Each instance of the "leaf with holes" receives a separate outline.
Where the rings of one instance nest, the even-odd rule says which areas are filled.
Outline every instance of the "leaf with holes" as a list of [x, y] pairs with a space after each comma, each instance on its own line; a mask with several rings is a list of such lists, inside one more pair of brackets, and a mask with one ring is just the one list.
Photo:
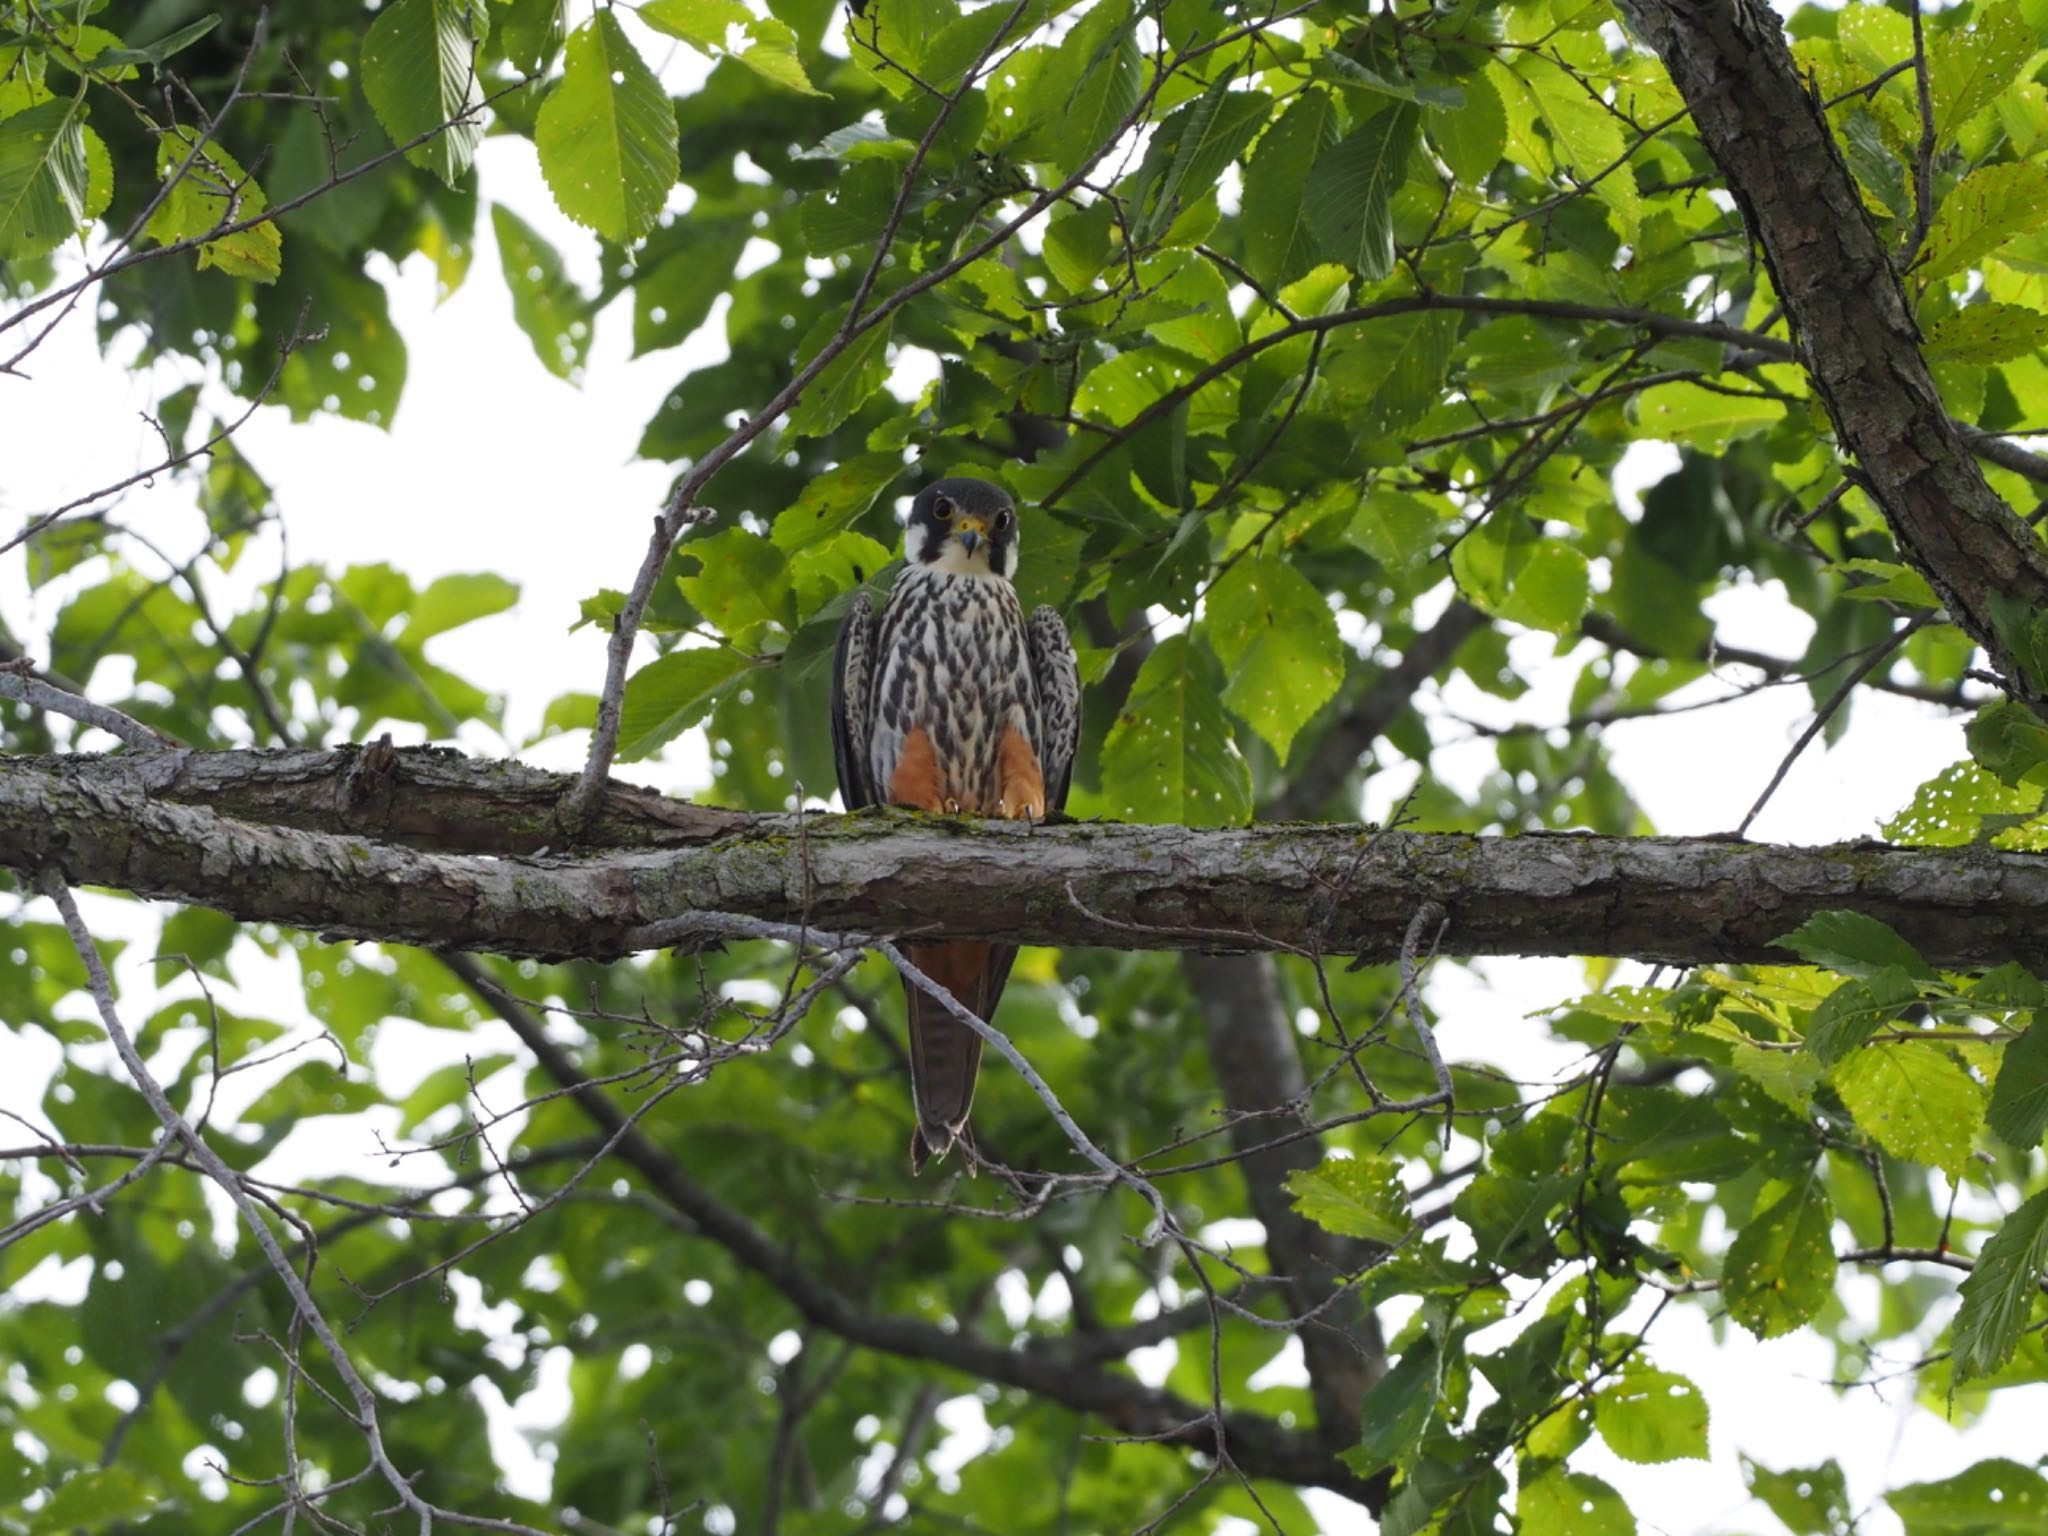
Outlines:
[[1252, 807], [1249, 767], [1238, 753], [1220, 703], [1222, 681], [1212, 660], [1188, 633], [1164, 639], [1144, 661], [1122, 711], [1103, 744], [1101, 759], [1104, 796], [1113, 815], [1123, 820], [1203, 826], [1236, 825], [1247, 821]]
[[679, 171], [677, 121], [667, 95], [610, 10], [601, 10], [568, 39], [564, 72], [541, 106], [533, 135], [543, 174], [560, 209], [573, 219], [617, 243], [630, 244], [645, 235], [656, 223]]
[[1721, 1295], [1733, 1320], [1761, 1339], [1773, 1338], [1802, 1326], [1830, 1300], [1836, 1264], [1830, 1238], [1833, 1217], [1831, 1201], [1817, 1179], [1808, 1176], [1767, 1209], [1752, 1218], [1730, 1244], [1724, 1263]]
[[1222, 701], [1253, 728], [1283, 761], [1296, 735], [1339, 688], [1344, 672], [1344, 649], [1332, 611], [1323, 596], [1278, 549], [1264, 549], [1240, 559], [1210, 590], [1200, 628], [1230, 676]]

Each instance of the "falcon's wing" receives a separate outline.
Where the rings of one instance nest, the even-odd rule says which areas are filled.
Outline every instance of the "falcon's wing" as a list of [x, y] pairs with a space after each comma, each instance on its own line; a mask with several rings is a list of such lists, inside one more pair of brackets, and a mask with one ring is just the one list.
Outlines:
[[869, 769], [872, 697], [871, 674], [875, 661], [877, 625], [873, 601], [866, 591], [856, 593], [838, 632], [832, 678], [831, 727], [839, 787], [845, 809], [852, 811], [878, 802]]
[[1049, 810], [1063, 810], [1067, 799], [1080, 728], [1081, 692], [1076, 655], [1071, 638], [1059, 611], [1046, 604], [1035, 609], [1027, 621], [1027, 647], [1039, 702], [1041, 740], [1035, 743]]

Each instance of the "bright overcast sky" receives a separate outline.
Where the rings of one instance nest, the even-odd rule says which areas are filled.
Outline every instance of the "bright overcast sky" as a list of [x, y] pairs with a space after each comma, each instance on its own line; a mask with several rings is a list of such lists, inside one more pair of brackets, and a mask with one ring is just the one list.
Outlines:
[[[485, 755], [516, 751], [557, 693], [599, 687], [603, 641], [590, 628], [569, 635], [581, 597], [630, 582], [672, 467], [633, 459], [642, 426], [683, 371], [719, 355], [723, 304], [690, 347], [630, 362], [626, 307], [601, 317], [582, 390], [549, 376], [515, 326], [486, 217], [468, 285], [437, 308], [432, 270], [417, 257], [388, 280], [394, 317], [410, 348], [410, 379], [390, 432], [328, 419], [294, 426], [280, 409], [263, 409], [241, 434], [241, 448], [275, 487], [296, 562], [391, 562], [421, 583], [448, 572], [496, 569], [524, 585], [517, 609], [432, 641], [434, 659], [507, 698], [508, 740], [477, 730], [460, 744]], [[1713, 1410], [1712, 1462], [1633, 1468], [1593, 1441], [1573, 1462], [1620, 1487], [1647, 1529], [1676, 1533], [1772, 1530], [1776, 1522], [1743, 1491], [1738, 1452], [1777, 1468], [1840, 1458], [1859, 1510], [1888, 1485], [1951, 1474], [1990, 1454], [2035, 1460], [2048, 1414], [2048, 1385], [2001, 1393], [1996, 1413], [1962, 1432], [1912, 1404], [1911, 1379], [1841, 1397], [1821, 1384], [1836, 1373], [1828, 1352], [1806, 1331], [1765, 1345], [1687, 1305], [1660, 1320], [1650, 1351], [1659, 1364], [1693, 1376]], [[152, 462], [161, 449], [142, 416], [167, 385], [98, 359], [88, 314], [64, 324], [28, 366], [31, 381], [0, 380], [0, 523], [12, 524]], [[1773, 688], [1722, 708], [1609, 728], [1613, 764], [1664, 833], [1708, 833], [1734, 828], [1809, 715], [1804, 688]], [[1873, 836], [1922, 781], [1965, 754], [1960, 723], [1946, 712], [1887, 696], [1864, 695], [1844, 741], [1806, 754], [1752, 831], [1760, 839], [1804, 844]], [[1529, 1078], [1572, 1067], [1576, 1049], [1545, 1041], [1524, 1014], [1586, 989], [1575, 962], [1498, 962], [1479, 971], [1440, 966], [1431, 988], [1447, 1053], [1496, 1061]], [[574, 276], [595, 281], [597, 244], [553, 209], [525, 140], [492, 138], [478, 157], [485, 197], [507, 203], [560, 246]], [[1457, 680], [1432, 712], [1486, 723], [1563, 720], [1576, 662], [1549, 662], [1551, 637], [1525, 635], [1512, 650], [1536, 686], [1510, 706]], [[1802, 650], [1811, 625], [1769, 584], [1724, 593], [1712, 606], [1725, 642], [1792, 657]], [[380, 1031], [375, 1064], [395, 1095], [442, 1062], [507, 1042], [457, 1038], [396, 1024]], [[181, 557], [202, 543], [188, 484], [166, 480], [129, 494], [115, 514]], [[543, 1493], [547, 1471], [508, 1427], [548, 1425], [561, 1412], [561, 1361], [538, 1391], [495, 1418], [498, 1445], [523, 1492]], [[34, 1119], [55, 1048], [36, 1031], [0, 1034], [0, 1107]], [[61, 605], [94, 571], [30, 594], [22, 557], [0, 559], [0, 615], [35, 648]], [[369, 1124], [327, 1121], [318, 1139], [295, 1135], [263, 1172], [346, 1166], [368, 1178]], [[293, 967], [263, 964], [243, 945], [247, 1007], [282, 1020], [304, 1016]], [[628, 765], [625, 773], [685, 793], [704, 771], [700, 735], [658, 765]], [[1439, 754], [1437, 770], [1467, 790], [1494, 764], [1491, 742], [1475, 740]], [[237, 602], [276, 571], [278, 544], [259, 539], [223, 595]], [[97, 901], [92, 915], [102, 932], [151, 937], [134, 905]], [[955, 1458], [974, 1449], [980, 1408], [968, 1398], [945, 1414]], [[1651, 449], [1631, 458], [1618, 491], [1627, 499], [1676, 461]], [[139, 1018], [156, 1007], [147, 970], [132, 960], [120, 969], [126, 1006]], [[1842, 1280], [1844, 1300], [1869, 1316], [1882, 1281], [1869, 1271]], [[1367, 810], [1382, 815], [1414, 776], [1401, 768], [1371, 788]], [[580, 763], [581, 735], [525, 754], [550, 767]], [[67, 1274], [39, 1270], [30, 1287], [71, 1292], [84, 1281], [83, 1259]], [[1314, 1501], [1338, 1531], [1371, 1529], [1337, 1500]], [[1881, 1504], [1859, 1528], [1873, 1536], [1900, 1529]], [[914, 393], [928, 372], [909, 359], [898, 392]], [[682, 52], [664, 73], [678, 87], [693, 61]], [[1730, 686], [1709, 679], [1680, 697], [1705, 698]], [[1437, 721], [1440, 741], [1470, 735], [1450, 718]], [[1449, 598], [1447, 586], [1424, 601], [1430, 614]]]

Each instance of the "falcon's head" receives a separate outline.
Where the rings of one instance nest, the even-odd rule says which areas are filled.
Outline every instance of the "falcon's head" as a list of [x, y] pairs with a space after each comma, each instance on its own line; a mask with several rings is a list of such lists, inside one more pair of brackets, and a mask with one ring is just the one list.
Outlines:
[[1017, 510], [1009, 494], [997, 485], [969, 477], [952, 477], [933, 482], [914, 498], [906, 529], [905, 549], [908, 562], [933, 566], [953, 575], [1013, 578], [1018, 564]]

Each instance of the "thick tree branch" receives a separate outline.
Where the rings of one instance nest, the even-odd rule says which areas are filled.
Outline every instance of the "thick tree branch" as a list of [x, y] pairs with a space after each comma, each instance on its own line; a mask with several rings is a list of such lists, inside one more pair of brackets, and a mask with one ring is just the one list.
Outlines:
[[[399, 834], [432, 843], [436, 800], [445, 796], [462, 846], [485, 846], [494, 770], [466, 764], [459, 793], [410, 776], [416, 763], [453, 771], [445, 753], [388, 752], [388, 808], [348, 809], [348, 776], [363, 754], [239, 753], [12, 759], [0, 779], [0, 865], [29, 872], [53, 864], [75, 881], [212, 906], [243, 920], [276, 921], [345, 937], [550, 956], [612, 957], [636, 946], [636, 930], [660, 923], [660, 944], [744, 931], [747, 922], [777, 922], [858, 933], [1148, 949], [1316, 951], [1390, 961], [1420, 899], [1445, 906], [1457, 954], [1612, 955], [1673, 963], [1785, 960], [1770, 944], [1818, 910], [1851, 907], [1892, 925], [1935, 963], [1962, 969], [2007, 961], [2048, 966], [2048, 859], [1987, 849], [1785, 848], [1724, 840], [1388, 833], [1368, 840], [1357, 826], [1262, 825], [1235, 829], [962, 821], [903, 812], [832, 816], [714, 817], [707, 829], [623, 791], [606, 802], [632, 833], [634, 846], [564, 855], [534, 851], [532, 826], [518, 821], [492, 854], [435, 852], [381, 840]], [[298, 773], [295, 824], [233, 817], [242, 787], [276, 789], [280, 764]], [[522, 808], [537, 782], [569, 782], [514, 766], [502, 770]], [[180, 802], [200, 761], [213, 807]], [[331, 766], [325, 781], [305, 770], [323, 755]]]
[[1761, 0], [1621, 0], [1634, 27], [1660, 55], [1763, 250], [1776, 291], [1795, 329], [1799, 351], [1844, 448], [1854, 454], [1905, 555], [1928, 579], [1956, 623], [1984, 647], [2020, 696], [2048, 716], [2048, 681], [2034, 624], [2048, 609], [2048, 551], [1990, 488], [1971, 453], [1981, 447], [1947, 414], [1920, 350], [1920, 335], [1898, 275], [1864, 208], [1823, 112], [1798, 75], [1778, 16]]

